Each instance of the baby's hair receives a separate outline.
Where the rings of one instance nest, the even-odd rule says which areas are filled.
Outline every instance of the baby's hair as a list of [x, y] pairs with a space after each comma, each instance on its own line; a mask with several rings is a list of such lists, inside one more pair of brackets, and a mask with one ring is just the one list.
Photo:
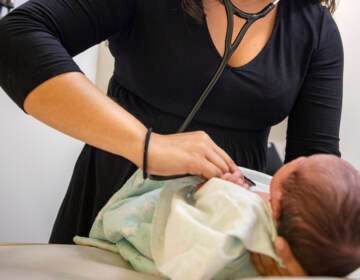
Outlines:
[[331, 276], [344, 277], [360, 266], [360, 172], [343, 160], [334, 156], [324, 155], [317, 155], [308, 158], [302, 163], [298, 167], [282, 184], [281, 211], [278, 222], [278, 233], [288, 241], [294, 255], [307, 273], [314, 276]]

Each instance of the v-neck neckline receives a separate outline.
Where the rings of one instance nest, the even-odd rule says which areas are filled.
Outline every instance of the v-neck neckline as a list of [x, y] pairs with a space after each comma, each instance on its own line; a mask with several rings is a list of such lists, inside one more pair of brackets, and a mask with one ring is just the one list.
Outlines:
[[[242, 65], [238, 66], [230, 66], [227, 61], [226, 65], [226, 69], [227, 68], [234, 70], [240, 70], [256, 62], [270, 46], [271, 46], [278, 28], [281, 14], [281, 3], [287, 0], [280, 0], [277, 6], [275, 22], [270, 36], [268, 40], [264, 46], [259, 52], [256, 56], [246, 63]], [[222, 56], [217, 49], [211, 36], [209, 28], [207, 22], [206, 17], [204, 17], [204, 23], [206, 35], [209, 47], [210, 47], [219, 61], [219, 64], [223, 57]]]

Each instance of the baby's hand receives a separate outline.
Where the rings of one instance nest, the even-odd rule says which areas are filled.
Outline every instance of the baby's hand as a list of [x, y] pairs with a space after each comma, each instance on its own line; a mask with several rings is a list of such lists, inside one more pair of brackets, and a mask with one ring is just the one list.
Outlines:
[[[237, 169], [237, 170], [231, 173], [229, 172], [226, 173], [220, 177], [222, 179], [231, 182], [240, 186], [246, 189], [249, 189], [250, 186], [249, 185], [244, 178], [244, 177], [240, 170]], [[201, 188], [204, 183], [202, 183], [195, 187], [195, 189], [196, 191]]]
[[240, 170], [236, 170], [236, 171], [232, 173], [228, 173], [228, 172], [224, 174], [221, 178], [221, 179], [229, 181], [238, 185], [246, 189], [249, 189], [250, 186], [249, 185], [246, 181], [243, 175]]

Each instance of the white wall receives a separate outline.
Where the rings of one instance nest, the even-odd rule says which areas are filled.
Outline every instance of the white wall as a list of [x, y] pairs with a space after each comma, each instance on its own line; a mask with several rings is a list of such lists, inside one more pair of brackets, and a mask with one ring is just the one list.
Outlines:
[[340, 133], [342, 157], [347, 160], [360, 169], [360, 81], [359, 77], [360, 71], [360, 29], [359, 18], [360, 2], [357, 0], [342, 0], [336, 13], [336, 18], [342, 37], [344, 46], [345, 54], [344, 85], [344, 93], [341, 129]]
[[[0, 88], [0, 129], [1, 133], [0, 142], [0, 219], [1, 223], [0, 242], [47, 242], [57, 212], [68, 185], [75, 161], [83, 144], [44, 125], [21, 111]], [[75, 58], [81, 68], [92, 81], [96, 79], [97, 56], [97, 47], [94, 47]], [[15, 1], [18, 5], [24, 1]]]
[[114, 67], [114, 59], [111, 54], [108, 48], [108, 43], [107, 41], [100, 44], [99, 45], [98, 60], [97, 69], [96, 84], [98, 88], [104, 92], [107, 92], [108, 83], [110, 78], [112, 75]]
[[[83, 145], [84, 144], [50, 128], [22, 112], [0, 88], [0, 110], [1, 114], [0, 123], [1, 136], [0, 141], [0, 219], [1, 223], [0, 242], [47, 242], [50, 234], [51, 229], [61, 202], [67, 188], [75, 161]], [[97, 56], [97, 46], [75, 58], [82, 69], [92, 81], [95, 81]]]

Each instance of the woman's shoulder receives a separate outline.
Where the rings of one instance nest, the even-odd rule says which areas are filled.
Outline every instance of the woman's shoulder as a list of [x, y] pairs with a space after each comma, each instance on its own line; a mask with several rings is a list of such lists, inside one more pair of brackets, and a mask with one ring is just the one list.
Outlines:
[[334, 19], [328, 8], [322, 5], [319, 1], [313, 0], [281, 0], [283, 5], [281, 16], [285, 24], [287, 33], [291, 34], [292, 38], [296, 38], [302, 41], [306, 40], [308, 42], [310, 40], [314, 49], [318, 49], [321, 45], [331, 37], [335, 36], [340, 39], [340, 36], [338, 28]]
[[288, 13], [288, 15], [294, 16], [294, 15], [298, 17], [299, 18], [305, 19], [310, 22], [319, 22], [326, 14], [331, 17], [331, 15], [328, 8], [321, 4], [321, 2], [316, 0], [280, 0], [284, 6], [285, 6]]

